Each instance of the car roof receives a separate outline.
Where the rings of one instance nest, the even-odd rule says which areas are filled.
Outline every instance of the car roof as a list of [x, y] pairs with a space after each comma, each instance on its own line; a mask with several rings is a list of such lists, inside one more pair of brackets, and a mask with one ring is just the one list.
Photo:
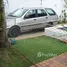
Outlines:
[[51, 9], [51, 8], [39, 7], [24, 7], [21, 9]]

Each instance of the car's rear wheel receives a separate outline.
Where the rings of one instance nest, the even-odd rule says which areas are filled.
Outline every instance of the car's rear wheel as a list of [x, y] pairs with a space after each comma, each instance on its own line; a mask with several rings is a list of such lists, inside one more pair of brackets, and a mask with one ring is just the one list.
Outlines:
[[18, 26], [14, 26], [10, 28], [8, 34], [9, 37], [17, 37], [20, 33], [20, 28]]
[[48, 27], [52, 27], [53, 26], [53, 22], [49, 22], [48, 25]]

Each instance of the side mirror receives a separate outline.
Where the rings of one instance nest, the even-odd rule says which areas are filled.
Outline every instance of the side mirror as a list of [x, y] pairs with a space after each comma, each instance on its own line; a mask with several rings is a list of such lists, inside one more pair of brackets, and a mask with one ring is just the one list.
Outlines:
[[29, 17], [28, 16], [24, 16], [24, 19], [28, 19]]

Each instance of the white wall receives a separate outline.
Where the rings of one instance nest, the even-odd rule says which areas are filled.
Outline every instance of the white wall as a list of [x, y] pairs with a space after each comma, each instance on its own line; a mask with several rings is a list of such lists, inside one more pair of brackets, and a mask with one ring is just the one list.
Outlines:
[[[41, 7], [41, 0], [8, 0], [9, 3], [9, 8], [7, 7], [7, 9], [6, 9], [8, 12], [11, 12], [14, 11], [15, 9], [17, 9], [17, 8], [22, 8], [22, 7]], [[42, 7], [49, 7], [49, 8], [53, 8], [57, 12], [58, 15], [60, 15], [62, 9], [63, 9], [63, 2], [61, 0], [42, 0]], [[8, 6], [8, 5], [7, 6]]]

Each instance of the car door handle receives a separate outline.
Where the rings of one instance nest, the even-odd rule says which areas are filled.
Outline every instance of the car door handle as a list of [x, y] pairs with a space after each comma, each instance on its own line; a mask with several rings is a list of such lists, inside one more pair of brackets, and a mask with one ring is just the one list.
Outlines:
[[45, 18], [48, 19], [48, 17]]
[[36, 20], [35, 18], [34, 20]]

